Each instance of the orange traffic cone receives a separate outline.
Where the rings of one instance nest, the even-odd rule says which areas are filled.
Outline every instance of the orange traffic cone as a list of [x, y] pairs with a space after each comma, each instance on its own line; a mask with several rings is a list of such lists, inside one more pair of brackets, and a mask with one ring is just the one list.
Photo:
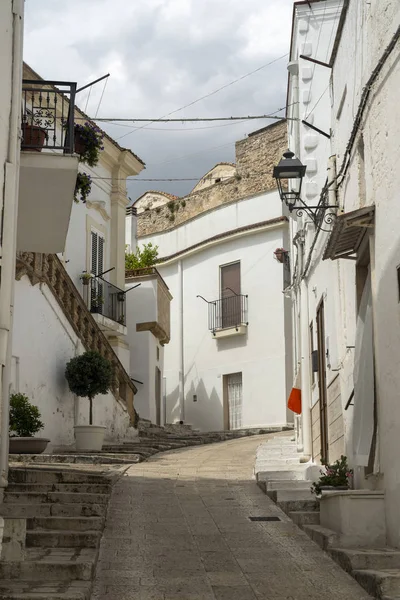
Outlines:
[[301, 371], [299, 367], [292, 389], [289, 396], [288, 403], [288, 408], [292, 411], [297, 414], [301, 414], [302, 409], [301, 402]]

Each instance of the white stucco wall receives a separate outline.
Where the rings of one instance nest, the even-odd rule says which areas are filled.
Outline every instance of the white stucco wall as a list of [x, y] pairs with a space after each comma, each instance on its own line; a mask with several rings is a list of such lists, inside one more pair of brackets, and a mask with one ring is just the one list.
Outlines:
[[[131, 377], [143, 383], [134, 382], [138, 390], [135, 396], [135, 408], [140, 417], [156, 423], [155, 382], [156, 367], [163, 373], [164, 365], [163, 366], [164, 349], [154, 335], [149, 331], [136, 332], [136, 323], [157, 321], [157, 283], [156, 279], [142, 281], [140, 286], [127, 294], [127, 301], [126, 312], [128, 333], [127, 338], [131, 352], [129, 373]], [[126, 289], [131, 288], [136, 283], [130, 282], [126, 284]], [[161, 417], [163, 420], [163, 405], [161, 401]], [[157, 359], [157, 347], [159, 357]]]
[[[66, 364], [70, 358], [84, 351], [81, 345], [51, 292], [45, 284], [33, 286], [25, 275], [20, 281], [16, 282], [15, 299], [15, 314], [13, 334], [13, 351], [14, 361], [19, 360], [19, 381], [12, 381], [12, 389], [26, 394], [33, 403], [39, 407], [45, 427], [38, 435], [51, 439], [48, 451], [61, 446], [68, 447], [74, 444], [74, 425], [88, 423], [88, 401], [83, 398], [77, 398], [70, 392], [64, 375]], [[129, 427], [129, 417], [126, 411], [115, 399], [112, 394], [98, 396], [94, 402], [94, 424], [107, 426], [106, 439], [112, 441], [120, 441], [136, 435], [137, 431]]]
[[[400, 263], [400, 240], [399, 235], [400, 209], [397, 179], [397, 162], [400, 132], [398, 93], [400, 86], [399, 41], [383, 67], [371, 91], [367, 110], [360, 128], [364, 143], [365, 187], [360, 180], [360, 155], [357, 148], [358, 138], [353, 149], [353, 157], [341, 190], [341, 201], [344, 205], [346, 212], [364, 205], [375, 204], [376, 213], [374, 234], [371, 239], [371, 255], [375, 359], [376, 391], [378, 407], [378, 443], [374, 477], [360, 482], [367, 487], [376, 486], [385, 489], [385, 497], [388, 544], [392, 546], [400, 546], [400, 522], [399, 515], [400, 493], [398, 432], [400, 427], [400, 411], [397, 398], [400, 381], [398, 362], [400, 335], [399, 291], [397, 280], [397, 268]], [[349, 10], [333, 72], [333, 84], [336, 91], [333, 112], [335, 123], [334, 145], [338, 154], [342, 156], [352, 128], [354, 117], [364, 86], [400, 23], [400, 6], [396, 3], [381, 0], [371, 4], [350, 3]], [[343, 302], [346, 307], [351, 303], [351, 290], [343, 290]], [[339, 109], [345, 87], [346, 93], [341, 112]]]
[[[287, 391], [285, 364], [285, 354], [290, 352], [290, 327], [285, 329], [285, 315], [290, 320], [283, 291], [283, 266], [274, 259], [273, 251], [287, 243], [286, 233], [287, 225], [283, 222], [268, 229], [220, 241], [214, 245], [202, 247], [181, 257], [183, 278], [184, 420], [200, 430], [215, 430], [223, 428], [223, 375], [242, 372], [243, 388], [243, 427], [251, 427], [286, 424], [288, 418], [286, 409]], [[159, 246], [160, 258], [188, 248], [213, 236], [248, 225], [277, 218], [282, 214], [281, 200], [275, 191], [222, 206], [202, 214], [171, 231], [140, 239], [138, 244], [150, 241]], [[219, 266], [236, 261], [241, 261], [241, 292], [248, 295], [248, 330], [246, 335], [216, 340], [208, 328], [208, 306], [196, 296], [201, 293], [208, 301], [220, 298]], [[178, 258], [157, 266], [173, 297], [171, 304], [171, 340], [164, 350], [164, 376], [166, 380], [167, 422], [180, 420], [179, 376], [180, 370], [179, 304], [180, 282], [178, 275]], [[143, 309], [136, 305], [138, 313]]]

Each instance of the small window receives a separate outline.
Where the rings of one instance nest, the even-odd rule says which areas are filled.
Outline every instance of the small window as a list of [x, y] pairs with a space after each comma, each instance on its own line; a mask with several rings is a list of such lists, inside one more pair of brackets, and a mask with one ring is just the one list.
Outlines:
[[216, 178], [215, 181], [215, 183], [217, 183], [221, 182], [221, 178]]

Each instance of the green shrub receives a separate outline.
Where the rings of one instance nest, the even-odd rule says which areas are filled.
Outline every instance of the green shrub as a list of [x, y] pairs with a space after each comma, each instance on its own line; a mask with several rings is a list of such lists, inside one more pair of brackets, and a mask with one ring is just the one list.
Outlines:
[[39, 409], [35, 406], [31, 404], [28, 398], [25, 394], [15, 393], [10, 396], [9, 430], [12, 437], [31, 437], [45, 426], [40, 419], [41, 415]]
[[90, 406], [89, 417], [89, 423], [93, 425], [93, 400], [96, 395], [101, 394], [105, 394], [112, 388], [113, 372], [111, 362], [95, 351], [90, 351], [73, 358], [67, 363], [65, 374], [71, 392], [81, 397], [88, 397]]
[[151, 242], [143, 245], [142, 248], [137, 247], [136, 253], [125, 253], [125, 268], [127, 271], [132, 270], [153, 266], [157, 262], [158, 254], [158, 246], [154, 246]]

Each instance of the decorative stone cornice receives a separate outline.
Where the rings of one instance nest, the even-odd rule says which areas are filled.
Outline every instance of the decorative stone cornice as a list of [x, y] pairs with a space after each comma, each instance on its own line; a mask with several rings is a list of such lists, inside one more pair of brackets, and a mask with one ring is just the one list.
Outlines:
[[105, 201], [93, 201], [87, 200], [86, 204], [89, 209], [92, 208], [98, 211], [106, 222], [110, 220], [110, 216], [106, 210], [106, 205]]

